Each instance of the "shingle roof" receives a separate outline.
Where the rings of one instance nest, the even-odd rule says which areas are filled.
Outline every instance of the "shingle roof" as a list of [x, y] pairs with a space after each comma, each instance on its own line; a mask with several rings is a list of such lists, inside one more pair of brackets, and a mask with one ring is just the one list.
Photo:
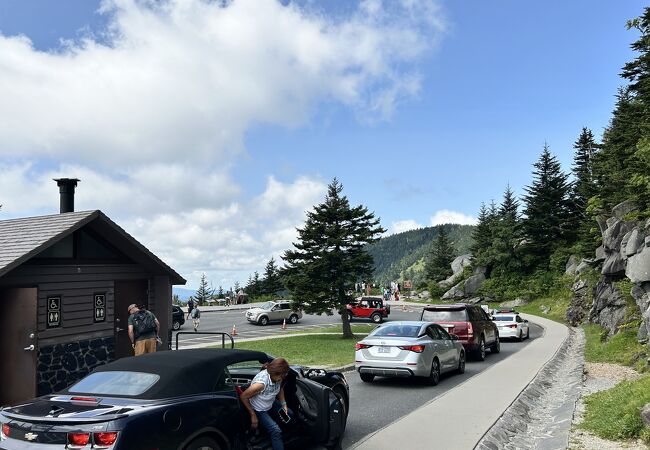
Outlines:
[[15, 219], [0, 220], [0, 277], [15, 268], [73, 232], [96, 219], [108, 225], [122, 237], [171, 275], [173, 284], [185, 284], [185, 280], [134, 238], [111, 220], [99, 210], [93, 210]]

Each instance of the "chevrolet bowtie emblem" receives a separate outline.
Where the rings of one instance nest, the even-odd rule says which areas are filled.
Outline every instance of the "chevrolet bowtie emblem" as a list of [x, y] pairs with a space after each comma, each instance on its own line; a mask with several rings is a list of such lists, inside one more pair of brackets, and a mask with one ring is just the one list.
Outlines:
[[25, 434], [24, 437], [26, 440], [31, 441], [35, 440], [38, 436], [37, 434], [34, 434], [30, 432]]

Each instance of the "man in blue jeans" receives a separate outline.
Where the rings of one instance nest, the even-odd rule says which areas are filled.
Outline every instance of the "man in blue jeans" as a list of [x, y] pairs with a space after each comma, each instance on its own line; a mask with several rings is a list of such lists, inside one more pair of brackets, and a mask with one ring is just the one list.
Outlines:
[[250, 414], [251, 426], [255, 430], [260, 424], [270, 436], [273, 450], [284, 450], [282, 435], [282, 430], [274, 418], [278, 410], [282, 409], [285, 413], [289, 414], [282, 384], [289, 371], [289, 366], [285, 358], [276, 358], [267, 364], [263, 370], [255, 376], [250, 385], [242, 394], [240, 398], [243, 404]]

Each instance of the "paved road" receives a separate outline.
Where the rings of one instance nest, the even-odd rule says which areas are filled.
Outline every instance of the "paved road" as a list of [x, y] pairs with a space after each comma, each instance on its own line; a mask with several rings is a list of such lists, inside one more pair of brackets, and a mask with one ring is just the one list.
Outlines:
[[[531, 330], [531, 339], [523, 342], [502, 342], [500, 354], [489, 354], [484, 362], [468, 361], [465, 375], [449, 375], [444, 377], [438, 386], [432, 387], [418, 380], [382, 378], [378, 376], [373, 383], [363, 383], [356, 372], [347, 372], [346, 377], [350, 385], [350, 409], [346, 433], [343, 442], [343, 449], [350, 448], [367, 435], [373, 433], [416, 409], [486, 369], [496, 362], [504, 360], [513, 354], [524, 349], [531, 342], [542, 335], [542, 328], [532, 323]], [[281, 324], [271, 324], [264, 327], [248, 323], [244, 316], [245, 310], [231, 310], [202, 313], [200, 331], [217, 331], [230, 333], [233, 324], [237, 326], [238, 335], [236, 339], [280, 335], [299, 330], [341, 324], [339, 315], [328, 316], [306, 315], [295, 325], [287, 325], [287, 331], [281, 329]], [[417, 306], [410, 306], [403, 312], [401, 306], [392, 305], [389, 321], [408, 320], [418, 320], [421, 308]], [[214, 342], [215, 337], [181, 335], [180, 348], [192, 345]], [[192, 331], [191, 321], [187, 321], [180, 331]], [[371, 323], [365, 320], [356, 320], [352, 323]], [[468, 405], [468, 408], [481, 407], [477, 405]], [[423, 423], [423, 436], [427, 426]]]
[[[238, 338], [251, 338], [285, 334], [289, 332], [317, 328], [329, 325], [333, 326], [341, 324], [341, 318], [337, 313], [331, 316], [323, 315], [306, 315], [295, 325], [287, 324], [287, 330], [282, 330], [281, 323], [272, 323], [266, 326], [262, 326], [249, 323], [245, 318], [245, 309], [217, 311], [202, 313], [199, 331], [204, 332], [222, 332], [231, 333], [233, 325], [236, 325]], [[419, 320], [421, 308], [412, 306], [406, 307], [408, 311], [402, 311], [402, 307], [392, 306], [388, 321], [403, 320]], [[214, 342], [221, 344], [221, 338], [207, 336], [182, 334], [179, 338], [179, 348], [185, 348], [189, 346]], [[191, 319], [181, 327], [181, 332], [193, 332]], [[352, 324], [371, 324], [368, 319], [355, 319]], [[175, 331], [172, 338], [175, 343]]]
[[[467, 362], [465, 375], [448, 375], [443, 378], [438, 386], [432, 387], [416, 380], [393, 378], [377, 378], [371, 383], [363, 383], [356, 372], [349, 372], [345, 374], [350, 386], [351, 403], [346, 433], [343, 442], [343, 448], [349, 448], [363, 437], [380, 429], [412, 411], [486, 369], [496, 362], [501, 361], [519, 351], [523, 351], [528, 344], [542, 335], [543, 329], [533, 324], [531, 328], [531, 339], [523, 342], [502, 342], [500, 353], [495, 355], [488, 353], [485, 361], [481, 362], [471, 360]], [[466, 408], [480, 408], [480, 399], [474, 404], [468, 404]], [[422, 424], [423, 439], [426, 439], [426, 424]], [[444, 411], [440, 411], [441, 417], [445, 416]]]

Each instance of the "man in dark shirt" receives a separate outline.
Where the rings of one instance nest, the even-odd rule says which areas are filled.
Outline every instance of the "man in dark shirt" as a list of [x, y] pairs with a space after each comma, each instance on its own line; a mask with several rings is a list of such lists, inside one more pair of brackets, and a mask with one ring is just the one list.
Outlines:
[[[156, 351], [156, 347], [160, 326], [159, 321], [152, 312], [140, 308], [135, 304], [131, 304], [128, 308], [129, 315], [128, 322], [128, 334], [131, 341], [136, 356], [146, 353], [151, 353]], [[144, 323], [145, 326], [139, 325]]]

